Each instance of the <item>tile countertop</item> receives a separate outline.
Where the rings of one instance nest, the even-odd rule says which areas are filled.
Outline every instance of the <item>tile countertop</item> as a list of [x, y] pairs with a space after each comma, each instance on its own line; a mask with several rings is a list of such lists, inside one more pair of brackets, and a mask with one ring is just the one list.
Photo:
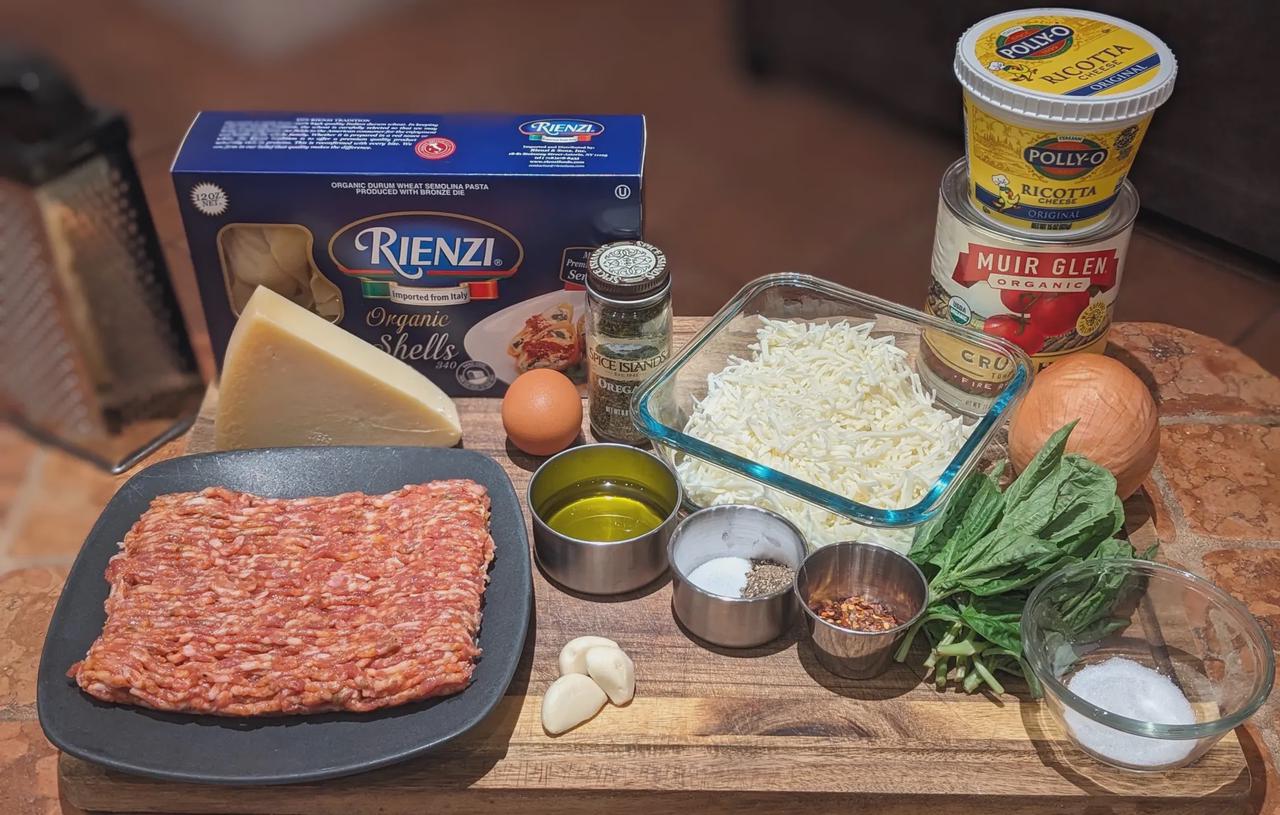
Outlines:
[[[1159, 541], [1159, 559], [1204, 575], [1245, 602], [1280, 648], [1280, 381], [1236, 349], [1187, 330], [1151, 323], [1120, 323], [1114, 329], [1109, 353], [1127, 363], [1154, 388], [1161, 412], [1162, 438], [1158, 463], [1142, 489], [1126, 503], [1129, 533], [1140, 549]], [[123, 478], [109, 476], [60, 452], [33, 443], [13, 429], [0, 424], [0, 812], [15, 815], [79, 812], [58, 798], [56, 752], [43, 738], [35, 713], [35, 676], [44, 632], [67, 570], [91, 524]], [[1275, 695], [1239, 733], [1254, 778], [1252, 811], [1280, 815], [1280, 793], [1274, 755], [1280, 754], [1280, 693]]]

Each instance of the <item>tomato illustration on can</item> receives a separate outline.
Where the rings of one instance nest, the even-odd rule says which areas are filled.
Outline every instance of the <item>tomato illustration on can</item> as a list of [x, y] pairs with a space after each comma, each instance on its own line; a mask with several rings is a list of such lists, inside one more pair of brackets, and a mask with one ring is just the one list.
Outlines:
[[993, 315], [984, 321], [983, 330], [987, 333], [1007, 339], [1022, 347], [1029, 355], [1036, 355], [1042, 351], [1047, 338], [1068, 333], [1076, 329], [1078, 318], [1090, 304], [1092, 299], [1087, 291], [1074, 291], [1058, 293], [1043, 293], [1004, 289], [999, 291], [1001, 303], [1011, 313]]

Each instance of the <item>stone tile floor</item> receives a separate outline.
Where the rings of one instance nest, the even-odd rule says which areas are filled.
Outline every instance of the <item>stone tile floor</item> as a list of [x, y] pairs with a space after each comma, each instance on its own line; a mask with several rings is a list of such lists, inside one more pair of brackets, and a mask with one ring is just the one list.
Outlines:
[[[1140, 491], [1126, 503], [1129, 533], [1140, 548], [1159, 542], [1161, 559], [1204, 575], [1243, 600], [1280, 647], [1280, 381], [1235, 348], [1183, 329], [1146, 322], [1117, 325], [1110, 351], [1152, 383], [1161, 410], [1162, 444], [1156, 469]], [[97, 515], [120, 481], [55, 450], [34, 444], [12, 428], [0, 424], [0, 813], [17, 815], [73, 811], [58, 800], [54, 751], [41, 736], [34, 711], [34, 676], [44, 631], [66, 570]], [[1253, 812], [1280, 813], [1273, 756], [1280, 754], [1280, 697], [1274, 697], [1239, 736], [1249, 750], [1254, 782]]]

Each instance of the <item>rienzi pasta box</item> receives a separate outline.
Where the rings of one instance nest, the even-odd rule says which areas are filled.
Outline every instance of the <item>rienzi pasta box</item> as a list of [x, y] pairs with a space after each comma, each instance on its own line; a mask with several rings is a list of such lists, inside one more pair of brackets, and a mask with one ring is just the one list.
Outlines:
[[643, 236], [642, 173], [646, 125], [642, 116], [558, 116], [475, 114], [323, 114], [204, 112], [195, 118], [171, 168], [218, 366], [239, 313], [257, 285], [265, 285], [410, 364], [452, 395], [500, 395], [520, 371], [550, 366], [583, 380], [583, 284], [590, 250], [606, 242]]

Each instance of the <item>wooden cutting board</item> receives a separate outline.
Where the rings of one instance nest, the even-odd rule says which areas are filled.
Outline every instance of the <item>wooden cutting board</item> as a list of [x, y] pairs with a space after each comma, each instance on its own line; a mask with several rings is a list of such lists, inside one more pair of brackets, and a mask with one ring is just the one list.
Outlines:
[[[688, 809], [742, 813], [851, 811], [914, 814], [929, 810], [1025, 813], [1118, 812], [1206, 813], [1243, 811], [1250, 783], [1241, 747], [1232, 732], [1193, 767], [1169, 773], [1129, 774], [1100, 765], [1067, 743], [1042, 704], [1020, 696], [987, 697], [935, 692], [901, 664], [875, 680], [857, 682], [834, 677], [818, 665], [800, 627], [766, 647], [744, 651], [706, 649], [686, 636], [671, 617], [669, 580], [632, 595], [601, 600], [566, 594], [535, 570], [536, 615], [519, 669], [503, 703], [481, 726], [430, 756], [372, 773], [327, 782], [267, 788], [212, 787], [158, 782], [114, 772], [63, 755], [59, 767], [62, 792], [69, 802], [88, 811], [300, 815], [464, 813], [505, 809], [522, 813], [657, 813]], [[606, 635], [622, 644], [636, 661], [637, 697], [627, 708], [607, 707], [595, 720], [561, 737], [549, 738], [540, 727], [541, 694], [556, 677], [556, 656], [567, 639], [586, 634]], [[492, 456], [505, 467], [521, 496], [538, 461], [507, 445], [500, 418], [500, 399], [457, 399], [464, 429], [463, 446]], [[209, 450], [217, 395], [212, 389], [187, 444], [189, 452]], [[703, 318], [679, 318], [677, 346], [702, 326]]]

